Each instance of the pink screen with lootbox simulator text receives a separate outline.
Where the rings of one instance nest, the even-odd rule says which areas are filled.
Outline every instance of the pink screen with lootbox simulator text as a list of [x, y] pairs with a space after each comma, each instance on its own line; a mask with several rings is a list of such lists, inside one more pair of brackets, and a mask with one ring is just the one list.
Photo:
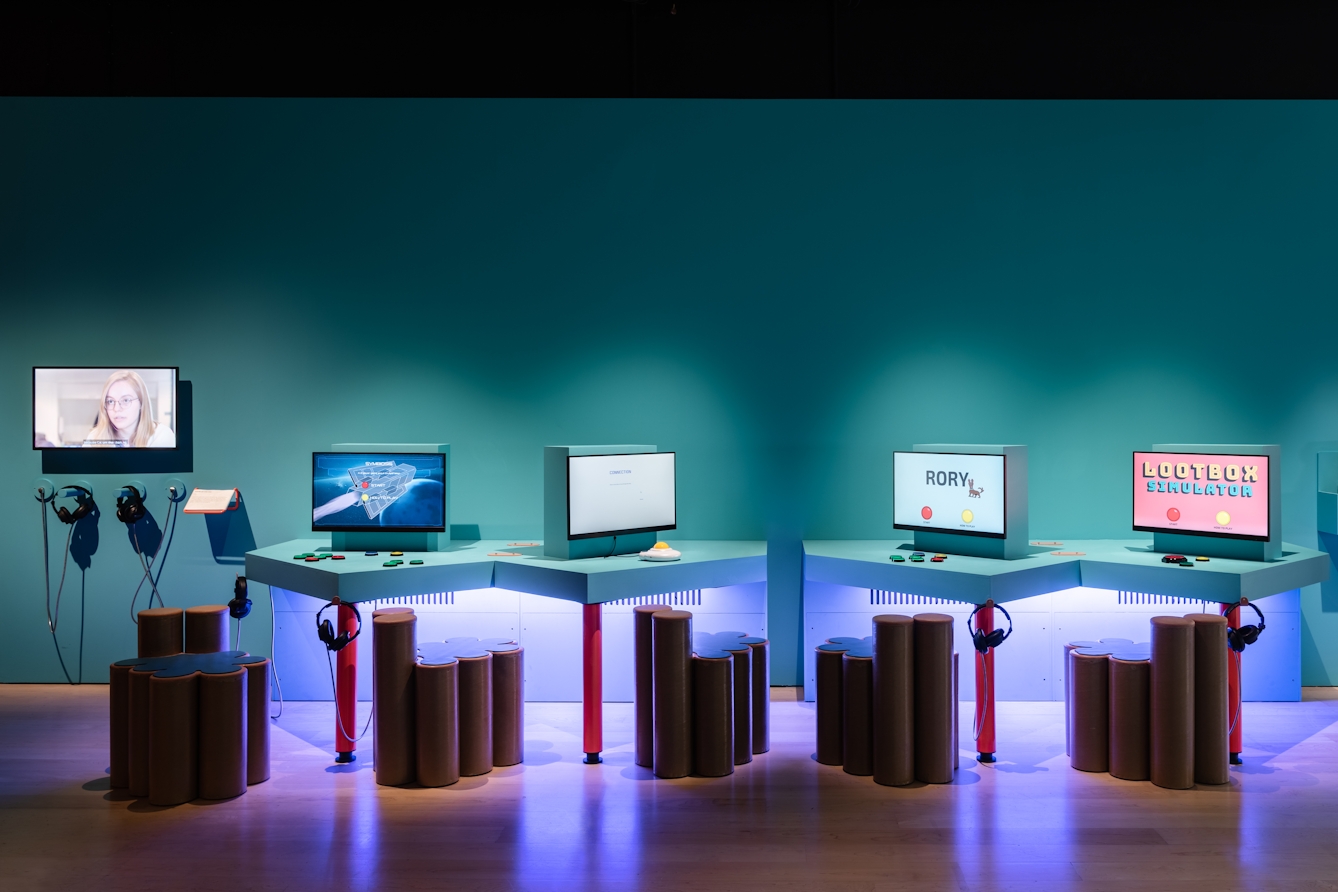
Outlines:
[[1133, 529], [1142, 531], [1171, 532], [1261, 540], [1269, 539], [1269, 477], [1268, 456], [1145, 452], [1135, 452], [1133, 456]]

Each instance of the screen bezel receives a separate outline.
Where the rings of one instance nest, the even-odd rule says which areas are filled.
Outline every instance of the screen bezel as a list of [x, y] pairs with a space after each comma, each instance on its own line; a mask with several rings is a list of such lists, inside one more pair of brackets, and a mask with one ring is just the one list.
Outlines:
[[313, 532], [351, 532], [368, 533], [377, 532], [394, 533], [405, 532], [442, 533], [446, 532], [446, 482], [444, 478], [447, 471], [446, 454], [441, 452], [423, 453], [385, 452], [337, 452], [326, 451], [312, 453], [312, 477], [311, 510], [313, 514], [316, 508], [315, 485], [317, 467], [316, 462], [319, 456], [385, 456], [393, 458], [408, 457], [412, 458], [435, 457], [441, 462], [443, 472], [441, 509], [442, 525], [403, 525], [389, 526], [371, 523], [358, 525], [327, 525], [317, 526], [314, 520], [311, 527]]
[[[566, 482], [567, 535], [568, 541], [627, 535], [676, 529], [677, 511], [677, 485], [676, 450], [667, 452], [643, 453], [619, 453], [576, 455], [568, 455]], [[576, 534], [571, 534], [571, 462], [578, 459], [589, 458], [610, 458], [631, 455], [673, 455], [674, 477], [673, 524], [630, 529], [604, 531]]]
[[[47, 453], [60, 453], [75, 452], [81, 449], [92, 449], [145, 454], [172, 453], [181, 448], [181, 429], [179, 413], [180, 367], [176, 366], [128, 365], [117, 366], [95, 365], [62, 365], [58, 366], [32, 366], [32, 385], [29, 439], [32, 451]], [[171, 447], [77, 447], [71, 446], [49, 447], [40, 447], [35, 444], [36, 424], [36, 373], [41, 370], [92, 370], [90, 369], [127, 370], [171, 370], [173, 374], [172, 407], [173, 429], [175, 445]]]
[[[1176, 535], [1199, 536], [1213, 538], [1265, 542], [1272, 541], [1273, 464], [1269, 455], [1249, 453], [1220, 453], [1186, 452], [1163, 450], [1133, 450], [1132, 455], [1132, 479], [1130, 508], [1132, 529], [1136, 531]], [[1164, 455], [1197, 456], [1227, 455], [1266, 460], [1269, 466], [1268, 475], [1268, 492], [1267, 535], [1262, 536], [1231, 533], [1209, 532], [1176, 528], [1140, 526], [1133, 522], [1135, 509], [1133, 499], [1139, 478], [1139, 456], [1154, 453]]]
[[[1008, 524], [1008, 493], [1007, 456], [999, 453], [920, 452], [894, 450], [894, 459], [893, 478], [894, 490], [893, 513], [894, 529], [940, 533], [1006, 540]], [[1003, 498], [1004, 502], [1003, 525], [1003, 532], [999, 533], [953, 529], [921, 524], [922, 525], [898, 524], [895, 516], [896, 464], [898, 455], [939, 455], [998, 458], [1002, 460]]]

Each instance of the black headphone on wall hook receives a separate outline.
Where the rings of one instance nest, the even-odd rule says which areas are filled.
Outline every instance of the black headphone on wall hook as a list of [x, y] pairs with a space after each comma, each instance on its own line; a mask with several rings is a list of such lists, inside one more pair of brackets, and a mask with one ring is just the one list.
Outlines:
[[[360, 635], [362, 628], [362, 622], [360, 614], [355, 604], [342, 602], [336, 597], [319, 610], [316, 617], [318, 636], [330, 652], [336, 652], [340, 651]], [[321, 616], [329, 607], [346, 606], [352, 611], [357, 622], [357, 628], [352, 635], [342, 631], [336, 636], [334, 624], [329, 620], [321, 621]]]
[[76, 503], [76, 508], [72, 511], [63, 506], [56, 507], [55, 512], [58, 518], [65, 524], [74, 524], [93, 513], [97, 507], [91, 491], [83, 486], [75, 485], [69, 485], [58, 489], [57, 494], [63, 489], [68, 497], [72, 495]]
[[[968, 618], [967, 625], [975, 649], [982, 654], [1001, 645], [1014, 632], [1011, 618], [1006, 609], [990, 600], [983, 604], [977, 605]], [[976, 614], [987, 607], [997, 609], [1002, 612], [1008, 623], [1008, 630], [995, 629], [987, 633], [982, 630], [973, 628], [973, 620]]]
[[147, 510], [144, 504], [144, 494], [140, 492], [136, 486], [128, 485], [122, 488], [122, 494], [118, 494], [116, 501], [116, 516], [118, 520], [128, 525], [135, 525], [147, 515]]
[[1229, 648], [1239, 654], [1247, 646], [1255, 643], [1260, 635], [1265, 629], [1265, 619], [1261, 610], [1255, 604], [1243, 598], [1235, 604], [1228, 607], [1226, 612], [1229, 617], [1231, 610], [1243, 607], [1249, 607], [1255, 612], [1259, 619], [1258, 625], [1246, 625], [1235, 628], [1228, 626], [1227, 637]]

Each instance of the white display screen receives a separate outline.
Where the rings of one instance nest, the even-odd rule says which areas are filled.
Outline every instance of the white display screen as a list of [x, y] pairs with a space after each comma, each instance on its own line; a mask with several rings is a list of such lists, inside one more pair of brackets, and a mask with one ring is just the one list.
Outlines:
[[894, 527], [900, 529], [922, 529], [1001, 538], [1005, 536], [1005, 456], [946, 453], [894, 452]]
[[72, 367], [62, 368], [34, 367], [33, 372], [33, 449], [102, 448], [177, 449], [176, 393], [179, 371], [174, 367]]
[[568, 539], [574, 539], [671, 529], [676, 527], [675, 452], [609, 455], [568, 456]]

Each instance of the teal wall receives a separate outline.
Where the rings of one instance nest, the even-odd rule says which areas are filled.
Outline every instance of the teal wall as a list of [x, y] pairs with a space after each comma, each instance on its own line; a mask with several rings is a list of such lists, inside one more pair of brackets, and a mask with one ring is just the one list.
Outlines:
[[[479, 524], [485, 537], [540, 534], [543, 444], [647, 441], [680, 452], [680, 537], [768, 538], [776, 683], [799, 683], [801, 538], [890, 537], [890, 451], [919, 442], [1016, 442], [1030, 445], [1032, 535], [1045, 537], [1129, 536], [1128, 452], [1158, 442], [1281, 442], [1285, 539], [1314, 547], [1314, 451], [1338, 448], [1338, 377], [1332, 345], [1338, 328], [1338, 105], [1279, 103], [1055, 103], [0, 100], [0, 411], [6, 419], [0, 459], [17, 491], [0, 523], [5, 618], [0, 679], [59, 679], [42, 612], [38, 512], [28, 493], [41, 461], [29, 448], [29, 367], [34, 364], [178, 364], [195, 387], [195, 486], [242, 488], [261, 545], [307, 532], [309, 452], [337, 441], [445, 441], [453, 444], [453, 521]], [[136, 570], [122, 528], [108, 515], [87, 581], [89, 678], [135, 647], [127, 613]], [[203, 522], [186, 517], [162, 585], [170, 604], [225, 599], [233, 570], [210, 561]], [[1305, 591], [1305, 683], [1338, 680], [1338, 604]], [[62, 640], [78, 630], [67, 592]], [[269, 635], [257, 622], [245, 643], [261, 650]], [[94, 478], [108, 506], [115, 480]]]

